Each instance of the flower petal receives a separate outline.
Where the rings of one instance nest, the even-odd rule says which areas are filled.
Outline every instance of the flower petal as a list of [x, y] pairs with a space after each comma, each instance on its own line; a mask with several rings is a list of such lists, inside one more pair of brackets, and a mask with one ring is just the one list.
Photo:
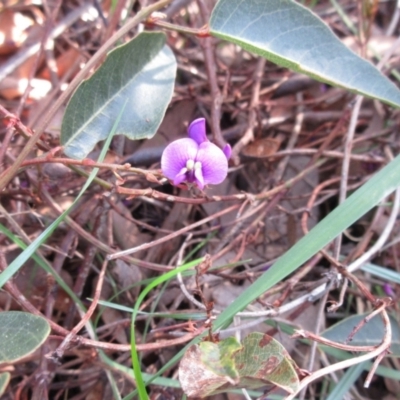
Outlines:
[[228, 160], [230, 159], [232, 153], [232, 149], [230, 145], [231, 144], [226, 144], [223, 149], [223, 152]]
[[161, 168], [164, 175], [169, 179], [173, 181], [178, 174], [185, 168], [188, 160], [195, 160], [198, 149], [197, 143], [193, 140], [189, 138], [182, 138], [184, 139], [179, 139], [169, 144], [165, 149], [162, 155], [161, 160]]
[[218, 147], [214, 144], [210, 142], [206, 142], [201, 144], [198, 151], [197, 155], [196, 160], [202, 163], [202, 173], [204, 181], [204, 185], [211, 184], [219, 184], [226, 178], [228, 170], [228, 162], [226, 157], [223, 151]]
[[209, 141], [206, 135], [206, 123], [204, 118], [200, 118], [195, 120], [189, 125], [188, 129], [188, 133], [189, 137], [195, 141], [198, 145], [202, 144], [204, 142], [209, 142]]
[[199, 169], [195, 169], [194, 174], [196, 183], [199, 188], [199, 189], [203, 190], [203, 189], [205, 185], [202, 170], [201, 168], [197, 168]]
[[186, 180], [187, 176], [186, 177], [187, 168], [183, 168], [175, 177], [173, 180], [173, 184], [176, 186], [177, 186]]

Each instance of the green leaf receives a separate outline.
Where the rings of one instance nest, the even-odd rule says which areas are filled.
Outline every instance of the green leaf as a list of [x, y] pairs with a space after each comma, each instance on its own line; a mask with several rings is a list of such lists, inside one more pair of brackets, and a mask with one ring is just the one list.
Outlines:
[[2, 396], [9, 382], [11, 374], [7, 372], [3, 373], [0, 373], [0, 396]]
[[14, 311], [0, 312], [0, 364], [5, 363], [9, 363], [17, 361], [29, 355], [39, 348], [49, 335], [50, 331], [50, 327], [47, 321], [42, 317], [23, 312]]
[[248, 335], [243, 341], [243, 349], [236, 354], [235, 360], [241, 379], [246, 388], [257, 388], [263, 386], [254, 382], [254, 378], [264, 385], [269, 384], [275, 385], [291, 393], [297, 390], [299, 383], [298, 377], [294, 368], [294, 363], [284, 347], [276, 340], [265, 334], [255, 332]]
[[85, 158], [97, 143], [107, 137], [113, 125], [115, 118], [125, 102], [129, 102], [118, 126], [117, 134], [122, 134], [133, 140], [149, 138], [155, 134], [160, 124], [172, 96], [176, 72], [176, 60], [171, 50], [165, 44], [165, 35], [161, 33], [154, 33], [144, 32], [126, 44], [122, 45], [110, 52], [102, 66], [87, 80], [80, 85], [72, 97], [66, 109], [61, 128], [61, 143], [67, 156], [78, 159]]
[[277, 64], [312, 77], [320, 81], [380, 100], [396, 107], [400, 107], [400, 92], [396, 86], [376, 69], [372, 64], [356, 55], [339, 40], [322, 20], [308, 9], [292, 0], [219, 0], [213, 11], [210, 22], [210, 33], [215, 36], [240, 45], [246, 50], [261, 56]]
[[217, 343], [206, 341], [199, 344], [201, 352], [200, 360], [204, 365], [207, 368], [217, 375], [229, 377], [234, 382], [238, 379], [239, 375], [234, 362], [234, 353], [241, 349], [242, 347], [234, 337], [230, 337]]
[[[351, 342], [347, 343], [355, 346], [375, 346], [380, 345], [384, 337], [384, 327], [382, 319], [378, 314], [365, 324], [354, 336]], [[321, 336], [327, 339], [344, 344], [352, 330], [369, 314], [363, 314], [361, 315], [353, 315], [339, 322], [323, 332]], [[389, 314], [392, 332], [392, 339], [389, 356], [400, 356], [400, 327], [395, 317]]]
[[179, 378], [183, 390], [190, 397], [204, 397], [219, 393], [222, 393], [234, 388], [255, 389], [265, 387], [272, 390], [276, 387], [280, 387], [290, 393], [296, 391], [299, 385], [298, 377], [294, 367], [294, 363], [283, 346], [278, 341], [267, 335], [255, 332], [248, 335], [240, 345], [233, 336], [217, 343], [208, 342], [192, 345], [183, 356], [179, 369]]

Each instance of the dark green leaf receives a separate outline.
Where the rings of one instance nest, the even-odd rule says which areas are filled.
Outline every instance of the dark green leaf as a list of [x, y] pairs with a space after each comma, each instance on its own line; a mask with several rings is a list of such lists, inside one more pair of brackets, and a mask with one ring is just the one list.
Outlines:
[[102, 66], [91, 77], [80, 85], [72, 97], [67, 107], [62, 124], [61, 133], [61, 143], [64, 147], [65, 154], [72, 158], [82, 159], [91, 151], [97, 142], [106, 138], [110, 131], [119, 112], [128, 99], [127, 106], [119, 124], [117, 134], [122, 134], [134, 140], [152, 137], [156, 132], [172, 96], [176, 71], [176, 63], [174, 55], [165, 44], [165, 35], [161, 33], [150, 33], [146, 32], [139, 35], [128, 43], [117, 48], [110, 52]]
[[[355, 346], [378, 346], [382, 341], [384, 337], [384, 327], [382, 318], [379, 315], [374, 317], [359, 330], [354, 336], [351, 342], [347, 343]], [[321, 336], [330, 340], [344, 344], [352, 331], [368, 314], [364, 314], [362, 315], [353, 315], [337, 323], [322, 333]], [[400, 356], [400, 327], [398, 321], [393, 316], [389, 315], [392, 332], [392, 343], [390, 349], [391, 353], [387, 355]]]
[[0, 312], [0, 364], [5, 363], [9, 363], [17, 361], [27, 356], [35, 351], [46, 339], [50, 332], [50, 327], [48, 323], [44, 318], [23, 312], [14, 311]]
[[277, 64], [312, 77], [318, 80], [370, 97], [375, 98], [394, 106], [400, 107], [400, 92], [393, 83], [384, 76], [370, 63], [362, 59], [346, 47], [333, 33], [323, 21], [308, 9], [292, 0], [219, 0], [212, 14], [210, 22], [210, 30], [212, 35], [238, 44], [246, 50], [264, 57]]

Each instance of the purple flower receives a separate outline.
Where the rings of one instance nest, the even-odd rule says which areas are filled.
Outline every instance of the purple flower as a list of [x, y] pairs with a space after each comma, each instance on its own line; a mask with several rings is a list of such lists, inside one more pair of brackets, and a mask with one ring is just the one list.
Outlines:
[[206, 184], [219, 184], [226, 178], [228, 169], [228, 160], [231, 154], [231, 148], [228, 143], [222, 150], [214, 144], [209, 141], [206, 134], [205, 118], [200, 118], [193, 121], [188, 128], [188, 132], [189, 138], [178, 139], [168, 145], [162, 154], [161, 163], [161, 168], [164, 175], [173, 182], [174, 186], [184, 182], [196, 184], [202, 190]]
[[395, 297], [395, 293], [392, 286], [390, 284], [386, 283], [383, 285], [383, 289], [386, 295], [391, 297], [393, 298]]

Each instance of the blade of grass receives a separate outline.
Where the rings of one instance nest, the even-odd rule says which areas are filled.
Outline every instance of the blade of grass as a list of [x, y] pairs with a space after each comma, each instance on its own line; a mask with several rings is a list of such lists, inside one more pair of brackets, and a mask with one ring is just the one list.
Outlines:
[[[80, 198], [85, 192], [92, 182], [99, 170], [99, 168], [93, 168], [84, 186], [70, 207], [66, 210], [40, 235], [7, 267], [7, 269], [0, 273], [0, 289], [9, 280], [36, 251], [51, 235], [54, 231], [71, 211]], [[125, 104], [122, 108], [104, 145], [97, 162], [102, 162], [104, 159], [112, 139], [117, 129], [118, 124], [122, 116], [127, 102]]]
[[371, 263], [368, 263], [361, 267], [361, 271], [362, 270], [378, 277], [386, 281], [391, 281], [395, 283], [400, 284], [400, 273], [391, 269], [382, 267]]
[[[81, 301], [64, 281], [61, 277], [53, 268], [53, 267], [35, 253], [32, 256], [33, 260], [39, 265], [47, 272], [52, 275], [57, 283], [71, 298], [80, 308], [83, 311], [87, 310]], [[1, 232], [22, 249], [25, 250], [28, 246], [20, 239], [0, 223], [0, 232]]]
[[135, 321], [141, 304], [143, 300], [150, 291], [155, 287], [168, 280], [173, 278], [180, 272], [182, 272], [199, 264], [203, 259], [203, 258], [198, 259], [183, 265], [160, 276], [153, 280], [150, 284], [145, 287], [138, 297], [136, 302], [132, 313], [131, 332], [131, 352], [132, 364], [138, 393], [141, 400], [148, 400], [148, 396], [141, 371], [139, 358], [138, 353], [136, 349], [135, 332]]
[[281, 281], [298, 268], [334, 239], [342, 232], [395, 190], [400, 184], [400, 156], [398, 156], [383, 168], [328, 215], [273, 264], [271, 268], [262, 275], [240, 295], [219, 315], [214, 323], [214, 329], [218, 329], [226, 326], [230, 323], [237, 312], [241, 311], [248, 305], [277, 283]]
[[358, 379], [368, 363], [367, 361], [353, 366], [348, 369], [341, 379], [336, 383], [334, 389], [330, 393], [326, 400], [332, 400], [343, 399], [345, 395], [351, 388], [356, 380]]

